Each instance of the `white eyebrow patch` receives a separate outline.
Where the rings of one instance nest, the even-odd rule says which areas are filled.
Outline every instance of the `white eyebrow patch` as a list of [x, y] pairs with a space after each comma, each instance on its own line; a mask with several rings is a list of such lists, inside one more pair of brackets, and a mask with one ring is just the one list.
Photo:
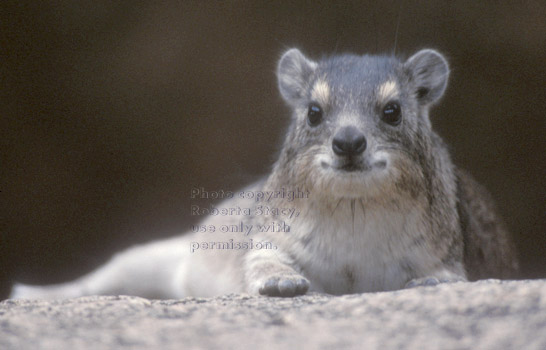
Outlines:
[[378, 99], [385, 102], [397, 96], [399, 92], [398, 89], [397, 84], [393, 81], [387, 81], [380, 86], [378, 90]]
[[316, 101], [322, 104], [322, 105], [326, 105], [328, 102], [330, 93], [330, 89], [328, 85], [325, 81], [321, 80], [320, 80], [315, 83], [315, 84], [311, 93], [311, 98]]

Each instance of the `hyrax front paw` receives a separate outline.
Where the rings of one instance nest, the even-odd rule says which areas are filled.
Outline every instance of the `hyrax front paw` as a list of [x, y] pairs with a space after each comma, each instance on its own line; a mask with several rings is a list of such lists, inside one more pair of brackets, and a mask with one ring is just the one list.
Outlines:
[[406, 283], [405, 288], [413, 288], [423, 286], [433, 286], [437, 285], [441, 283], [451, 283], [465, 281], [465, 279], [460, 277], [440, 278], [438, 278], [433, 276], [430, 276], [426, 277], [413, 279]]
[[268, 278], [260, 288], [258, 292], [262, 295], [273, 296], [287, 297], [291, 297], [304, 294], [308, 291], [310, 284], [308, 280], [303, 277], [299, 275], [280, 275], [278, 276], [272, 276]]

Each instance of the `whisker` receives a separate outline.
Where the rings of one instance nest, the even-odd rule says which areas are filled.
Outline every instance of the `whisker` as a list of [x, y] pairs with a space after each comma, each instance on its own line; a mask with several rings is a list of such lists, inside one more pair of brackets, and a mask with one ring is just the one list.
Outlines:
[[361, 206], [363, 213], [364, 216], [365, 214], [365, 208], [364, 206], [362, 198], [361, 200], [360, 198], [359, 202]]
[[399, 26], [401, 21], [401, 17], [403, 1], [401, 0], [400, 3], [398, 14], [397, 22], [395, 32], [395, 38], [394, 43], [393, 56], [397, 55], [396, 54], [397, 44], [398, 40]]
[[342, 200], [342, 199], [341, 197], [334, 209], [331, 214], [332, 217], [333, 215], [337, 209]]
[[355, 217], [355, 199], [352, 199], [351, 202], [352, 221], [352, 232], [354, 236]]

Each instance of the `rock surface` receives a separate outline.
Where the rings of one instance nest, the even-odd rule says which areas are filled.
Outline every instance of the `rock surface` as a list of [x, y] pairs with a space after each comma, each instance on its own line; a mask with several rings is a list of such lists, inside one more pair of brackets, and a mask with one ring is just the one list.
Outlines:
[[335, 296], [314, 294], [293, 298], [272, 298], [244, 295], [230, 295], [213, 298], [187, 298], [179, 300], [153, 300], [124, 296], [97, 296], [63, 300], [6, 300], [0, 303], [0, 349], [241, 349], [278, 349], [282, 348], [321, 349], [546, 349], [546, 280], [510, 281], [487, 280], [473, 283], [458, 283], [389, 292]]

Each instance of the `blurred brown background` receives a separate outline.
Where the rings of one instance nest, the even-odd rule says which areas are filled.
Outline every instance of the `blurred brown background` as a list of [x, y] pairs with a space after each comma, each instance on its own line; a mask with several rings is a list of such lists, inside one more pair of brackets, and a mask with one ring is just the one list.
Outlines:
[[451, 147], [455, 161], [489, 188], [515, 237], [523, 265], [522, 277], [546, 277], [545, 153], [546, 5], [544, 1], [483, 2], [469, 1], [425, 1], [271, 2], [111, 1], [99, 0], [84, 2], [75, 0], [50, 2], [28, 1], [3, 1], [0, 5], [0, 148], [0, 297], [6, 297], [11, 282], [50, 283], [74, 278], [103, 262], [115, 251], [132, 244], [187, 231], [198, 218], [189, 215], [191, 185], [211, 190], [234, 190], [269, 171], [288, 121], [287, 110], [278, 94], [274, 73], [277, 60], [285, 49], [296, 46], [313, 58], [328, 52], [389, 53], [393, 50], [398, 19], [400, 15], [397, 52], [407, 56], [424, 46], [438, 49], [448, 56], [453, 74], [444, 100], [432, 112], [434, 126]]

